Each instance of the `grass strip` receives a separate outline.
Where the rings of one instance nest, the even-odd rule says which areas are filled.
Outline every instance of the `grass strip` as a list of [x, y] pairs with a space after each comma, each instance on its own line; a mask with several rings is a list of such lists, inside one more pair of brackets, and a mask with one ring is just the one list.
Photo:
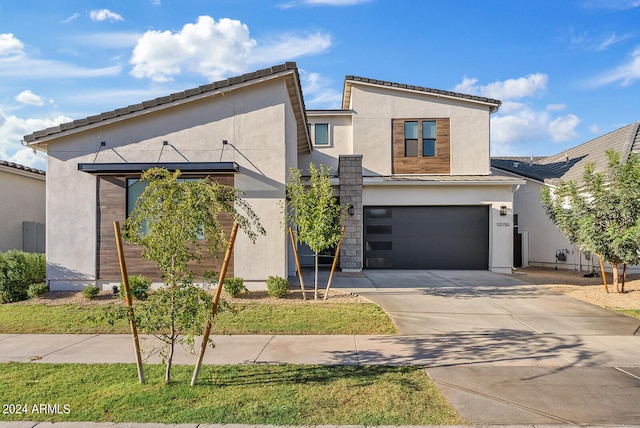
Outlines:
[[640, 319], [640, 309], [616, 309], [616, 311], [625, 315], [639, 319]]
[[[397, 330], [389, 317], [381, 308], [374, 304], [333, 303], [318, 305], [249, 303], [232, 305], [234, 311], [227, 310], [219, 313], [215, 319], [212, 334], [302, 334], [315, 335], [338, 334], [396, 334]], [[98, 306], [86, 305], [0, 305], [0, 333], [11, 334], [97, 334], [129, 333], [129, 326], [125, 320], [120, 320], [111, 325], [105, 321], [95, 322], [111, 309], [109, 305]]]
[[[450, 425], [464, 423], [439, 392], [423, 369], [412, 367], [356, 366], [244, 365], [222, 366], [203, 366], [199, 382], [194, 388], [189, 386], [192, 366], [176, 366], [173, 370], [173, 384], [163, 384], [163, 365], [145, 365], [147, 384], [138, 384], [135, 364], [71, 364], [1, 363], [0, 368], [0, 394], [5, 412], [0, 413], [0, 422], [22, 420], [62, 422], [69, 421], [246, 424], [296, 425]], [[15, 413], [19, 405], [22, 413]], [[15, 404], [11, 410], [7, 404]]]

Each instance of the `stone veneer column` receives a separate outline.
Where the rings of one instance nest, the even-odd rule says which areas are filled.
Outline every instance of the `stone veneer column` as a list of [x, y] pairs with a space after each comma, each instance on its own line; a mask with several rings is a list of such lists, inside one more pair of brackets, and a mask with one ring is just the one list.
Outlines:
[[338, 170], [339, 180], [339, 191], [340, 203], [343, 207], [346, 203], [354, 207], [354, 214], [347, 217], [344, 223], [345, 227], [345, 234], [341, 249], [340, 258], [340, 266], [343, 271], [361, 271], [363, 266], [363, 220], [362, 187], [363, 180], [362, 175], [362, 155], [339, 155], [339, 162]]

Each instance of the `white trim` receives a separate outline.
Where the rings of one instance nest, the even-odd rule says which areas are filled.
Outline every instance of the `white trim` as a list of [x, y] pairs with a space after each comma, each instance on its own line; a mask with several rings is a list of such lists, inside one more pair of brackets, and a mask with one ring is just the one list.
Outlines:
[[42, 181], [46, 181], [46, 176], [38, 173], [27, 171], [20, 169], [3, 165], [0, 165], [0, 171], [9, 173], [30, 178], [35, 179]]

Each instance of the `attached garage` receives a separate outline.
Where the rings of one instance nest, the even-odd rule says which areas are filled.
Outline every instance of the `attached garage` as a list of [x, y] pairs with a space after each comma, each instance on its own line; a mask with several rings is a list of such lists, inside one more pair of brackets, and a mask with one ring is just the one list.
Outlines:
[[483, 205], [471, 206], [364, 206], [364, 268], [401, 269], [446, 269], [487, 270], [489, 266], [489, 206]]

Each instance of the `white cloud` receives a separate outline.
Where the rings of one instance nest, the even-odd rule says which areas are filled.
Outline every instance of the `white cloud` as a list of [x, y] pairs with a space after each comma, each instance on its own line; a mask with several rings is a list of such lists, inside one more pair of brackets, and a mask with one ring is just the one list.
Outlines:
[[15, 99], [19, 102], [23, 104], [37, 106], [43, 106], [45, 102], [44, 102], [43, 98], [35, 94], [29, 90], [25, 90], [16, 96]]
[[502, 100], [509, 100], [522, 98], [539, 94], [545, 91], [548, 83], [548, 75], [541, 73], [535, 73], [527, 76], [503, 81], [499, 81], [485, 85], [477, 85], [478, 79], [465, 77], [462, 82], [455, 87], [455, 91], [464, 93], [477, 95]]
[[294, 35], [282, 35], [277, 40], [267, 42], [256, 47], [249, 60], [249, 64], [262, 63], [273, 63], [307, 55], [319, 54], [328, 50], [331, 45], [331, 39], [330, 35], [317, 32], [305, 37], [301, 37]]
[[589, 9], [606, 9], [618, 11], [626, 10], [635, 8], [640, 7], [640, 0], [584, 0], [583, 6]]
[[317, 73], [309, 72], [299, 69], [305, 100], [305, 106], [309, 109], [337, 109], [341, 107], [342, 99], [342, 93], [331, 88], [332, 82]]
[[139, 40], [135, 48], [130, 62], [134, 66], [131, 73], [134, 77], [142, 78], [148, 77], [155, 81], [162, 82], [172, 80], [172, 75], [180, 74], [183, 68], [189, 71], [194, 71], [205, 76], [211, 80], [218, 80], [230, 73], [240, 73], [246, 70], [249, 55], [256, 42], [249, 37], [249, 31], [247, 26], [239, 21], [225, 18], [221, 19], [217, 22], [209, 16], [200, 16], [195, 24], [185, 24], [180, 32], [173, 33], [169, 31], [148, 31]]
[[23, 136], [39, 130], [54, 126], [63, 123], [71, 121], [73, 119], [63, 116], [59, 116], [46, 119], [29, 118], [25, 119], [12, 115], [6, 116], [2, 110], [0, 110], [0, 159], [6, 160], [37, 168], [44, 169], [44, 160], [35, 156], [30, 148], [25, 148], [21, 143]]
[[640, 47], [637, 47], [634, 52], [631, 53], [630, 60], [626, 63], [604, 73], [591, 80], [591, 86], [598, 87], [610, 84], [619, 84], [622, 86], [629, 86], [639, 79], [640, 79]]
[[22, 42], [18, 39], [11, 33], [0, 34], [0, 55], [22, 55], [24, 47]]
[[91, 10], [90, 15], [91, 20], [96, 21], [103, 21], [108, 20], [113, 22], [116, 21], [124, 21], [124, 18], [119, 14], [111, 11], [107, 9], [101, 9], [97, 10]]
[[589, 50], [600, 52], [607, 50], [612, 46], [634, 37], [634, 34], [630, 33], [619, 35], [614, 32], [597, 36], [592, 36], [587, 32], [583, 32], [579, 34], [570, 36], [570, 45], [577, 47], [582, 47]]
[[546, 137], [546, 131], [548, 127], [549, 119], [548, 113], [541, 111], [534, 111], [523, 104], [519, 110], [512, 110], [508, 115], [495, 115], [491, 117], [491, 139], [492, 143], [503, 144], [508, 144], [541, 141]]
[[241, 74], [251, 66], [266, 64], [271, 65], [278, 62], [306, 55], [317, 54], [325, 51], [332, 45], [330, 36], [319, 32], [304, 36], [287, 34], [259, 43], [250, 37], [249, 28], [240, 21], [225, 18], [215, 21], [211, 16], [200, 16], [195, 24], [187, 24], [179, 31], [148, 31], [139, 40], [133, 51], [130, 62], [133, 66], [131, 73], [136, 78], [148, 78], [158, 82], [172, 81], [173, 77], [184, 72], [195, 72], [211, 80], [219, 80], [234, 74]]
[[562, 142], [577, 138], [576, 128], [580, 122], [579, 118], [573, 114], [568, 114], [564, 116], [555, 116], [554, 112], [565, 110], [567, 105], [561, 103], [547, 104], [544, 109], [534, 108], [524, 101], [514, 101], [529, 97], [541, 97], [547, 88], [548, 76], [542, 73], [536, 73], [523, 77], [499, 81], [485, 85], [478, 84], [478, 79], [465, 77], [462, 82], [455, 87], [455, 91], [505, 100], [497, 113], [491, 116], [491, 154], [495, 156], [511, 154], [518, 151], [517, 146], [521, 144], [532, 143], [540, 143], [550, 140]]
[[548, 131], [554, 142], [564, 142], [569, 141], [578, 137], [578, 133], [574, 130], [580, 122], [580, 120], [575, 114], [569, 114], [565, 116], [559, 117], [550, 122], [548, 127]]
[[547, 104], [546, 109], [546, 110], [551, 111], [561, 111], [566, 109], [566, 105], [561, 103], [559, 104]]
[[10, 34], [0, 34], [0, 77], [7, 78], [27, 78], [50, 79], [62, 77], [69, 78], [78, 78], [111, 76], [119, 74], [121, 70], [120, 66], [93, 69], [89, 68], [81, 67], [57, 61], [49, 60], [43, 60], [31, 58], [24, 53], [22, 42]]
[[74, 21], [78, 19], [81, 15], [78, 13], [74, 13], [74, 14], [65, 19], [64, 19], [59, 22], [67, 24]]
[[627, 39], [631, 38], [632, 34], [625, 34], [621, 36], [617, 36], [615, 32], [610, 35], [604, 37], [604, 39], [600, 42], [596, 48], [599, 51], [603, 51], [607, 49], [611, 46]]
[[597, 124], [593, 124], [589, 126], [589, 130], [592, 134], [599, 135], [603, 133]]

